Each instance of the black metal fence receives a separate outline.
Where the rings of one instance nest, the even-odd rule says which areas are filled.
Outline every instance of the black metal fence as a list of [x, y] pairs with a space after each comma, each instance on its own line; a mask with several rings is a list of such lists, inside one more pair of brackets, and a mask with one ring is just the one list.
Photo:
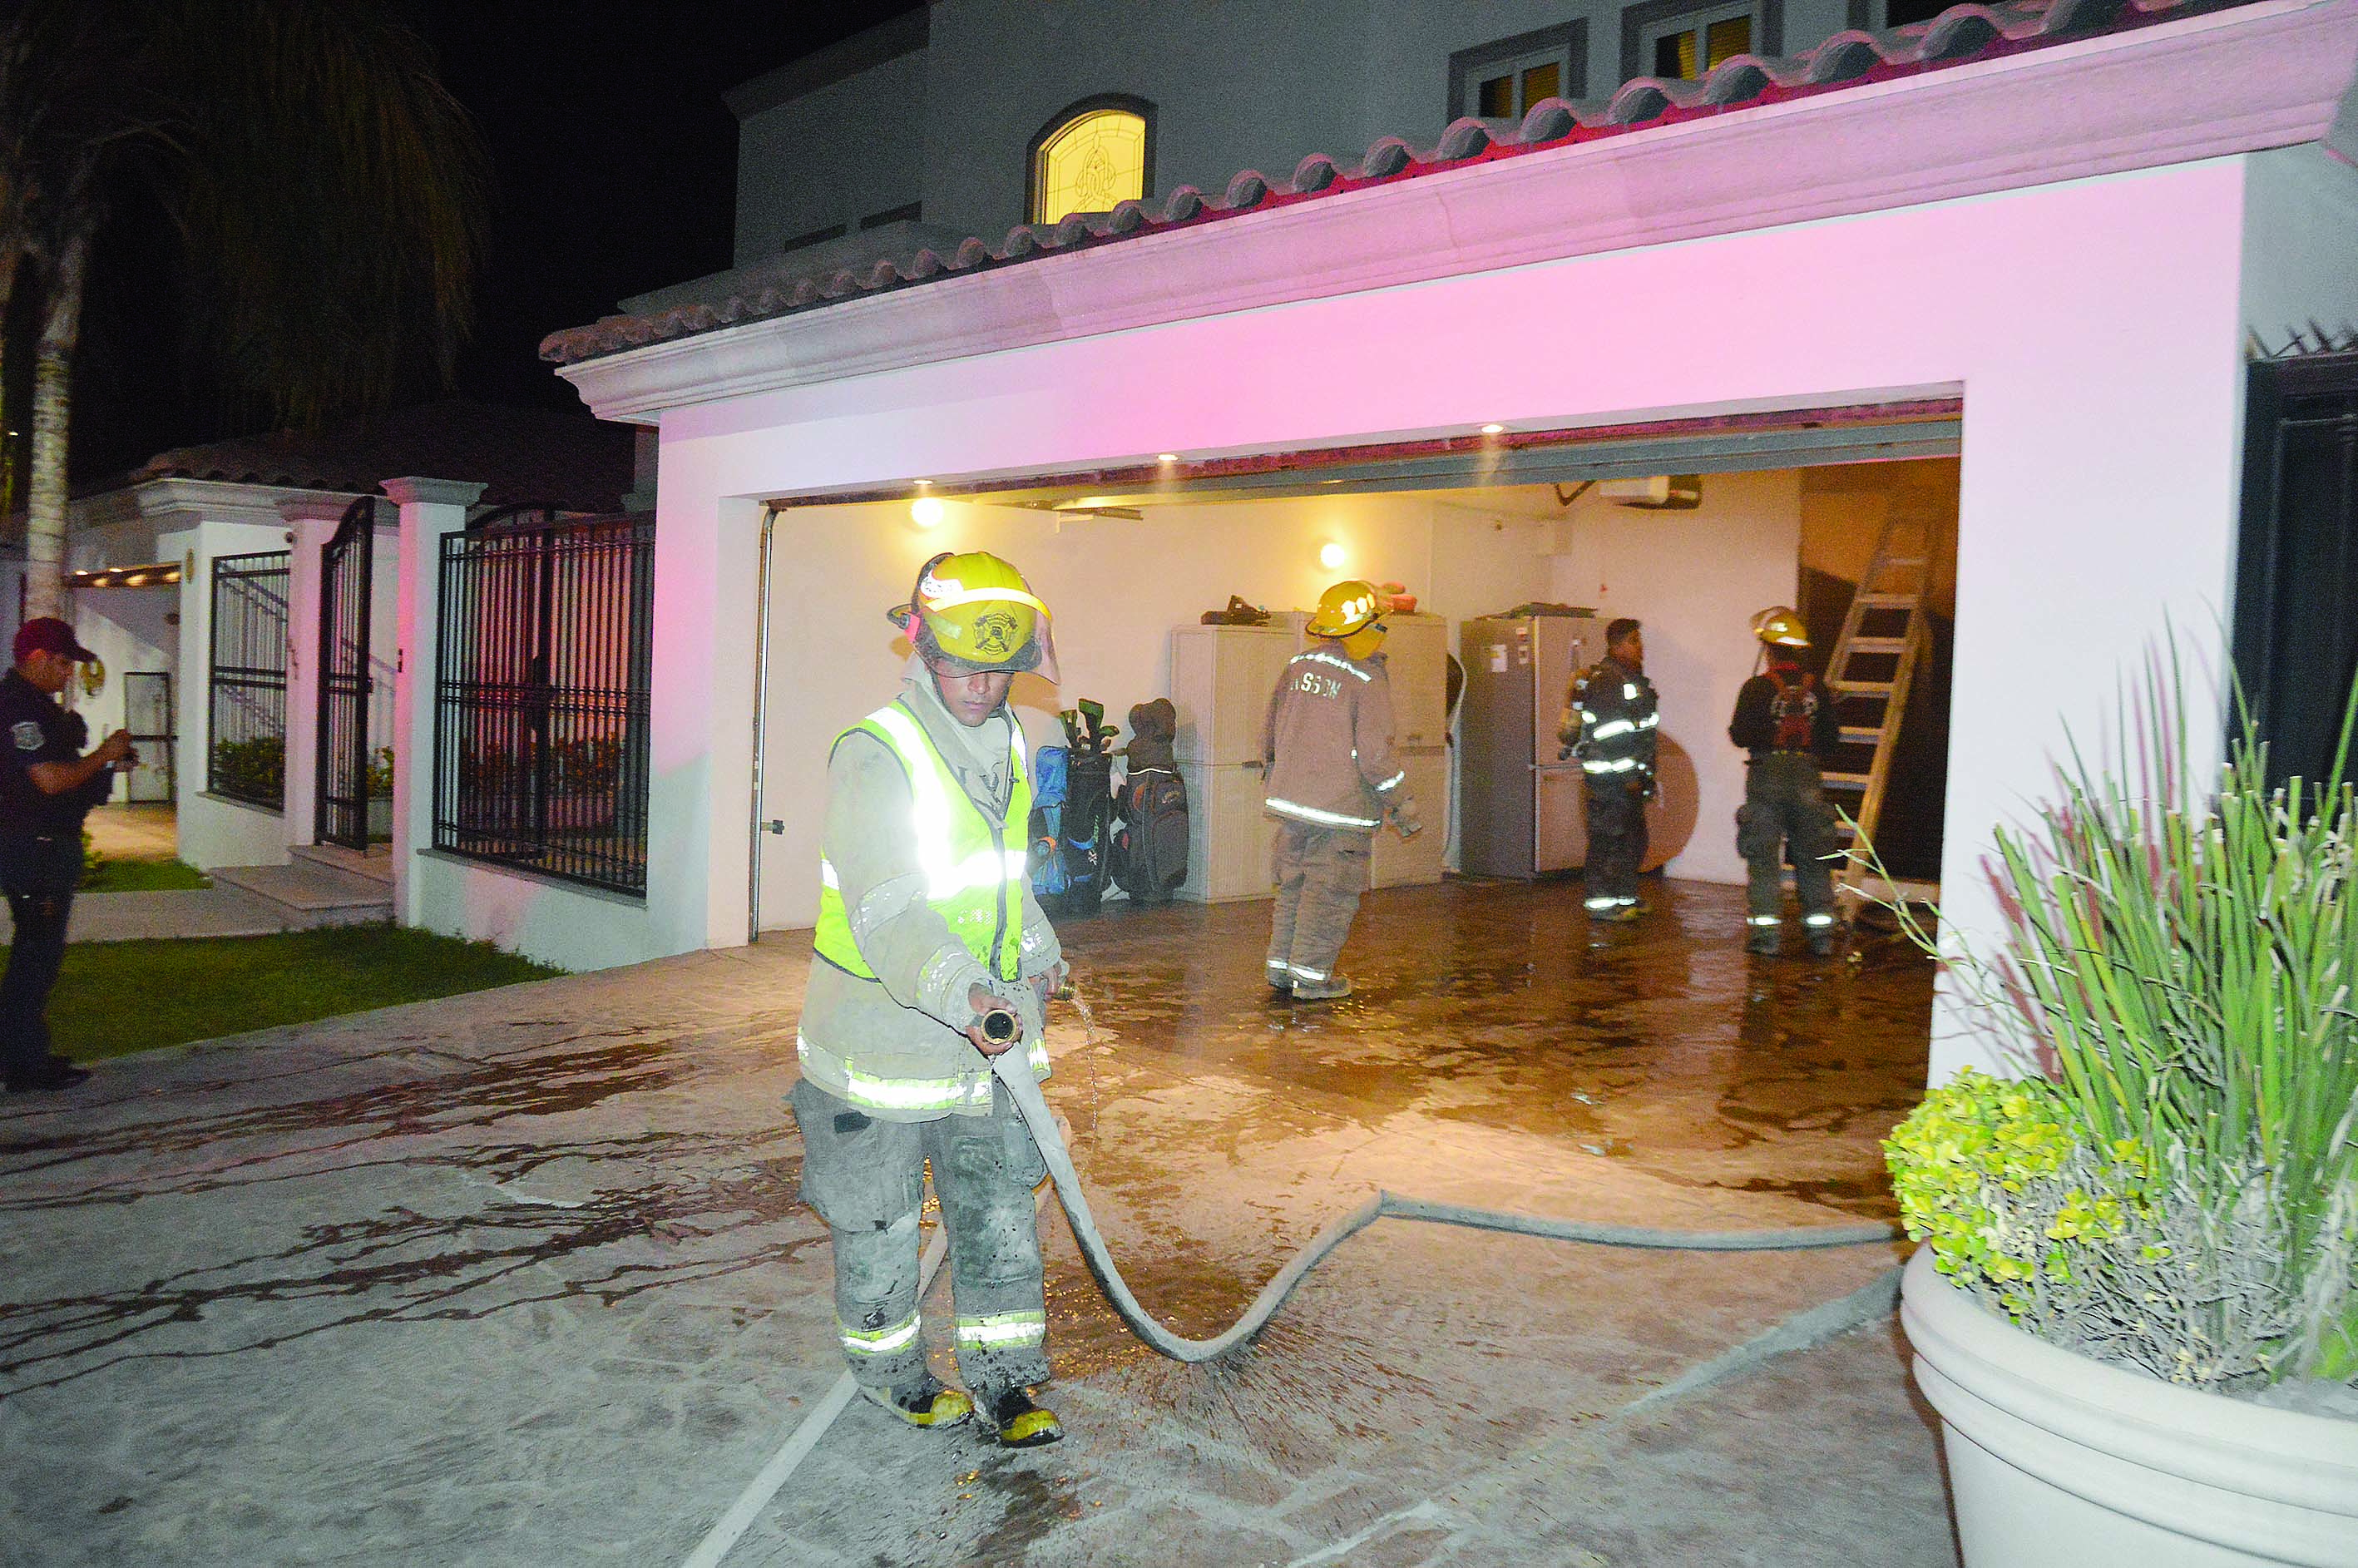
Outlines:
[[217, 557], [212, 563], [206, 783], [208, 793], [277, 810], [284, 807], [289, 551]]
[[434, 781], [434, 844], [439, 849], [613, 891], [643, 895], [646, 871], [654, 544], [654, 521], [646, 516], [557, 519], [540, 511], [495, 515], [444, 539], [440, 562]]

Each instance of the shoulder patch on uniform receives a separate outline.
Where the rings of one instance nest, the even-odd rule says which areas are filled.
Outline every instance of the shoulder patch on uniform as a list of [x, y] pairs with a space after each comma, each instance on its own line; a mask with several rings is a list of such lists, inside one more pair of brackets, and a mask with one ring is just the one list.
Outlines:
[[44, 743], [42, 728], [33, 720], [23, 720], [14, 724], [11, 730], [11, 738], [17, 750], [28, 752], [40, 750]]

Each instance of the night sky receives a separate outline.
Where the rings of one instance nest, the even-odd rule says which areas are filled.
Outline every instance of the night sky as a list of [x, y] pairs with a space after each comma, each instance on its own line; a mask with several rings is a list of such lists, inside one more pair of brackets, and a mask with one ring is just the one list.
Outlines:
[[[737, 124], [720, 98], [725, 90], [909, 8], [915, 0], [652, 0], [632, 5], [614, 0], [411, 0], [410, 13], [437, 52], [444, 82], [475, 117], [492, 160], [495, 181], [489, 249], [478, 285], [476, 333], [459, 367], [458, 394], [487, 401], [579, 408], [578, 396], [535, 354], [545, 334], [611, 313], [622, 297], [722, 269], [731, 263]], [[78, 367], [73, 469], [83, 477], [120, 472], [164, 449], [251, 432], [256, 417], [220, 407], [200, 371], [172, 366], [177, 307], [168, 254], [155, 243], [152, 215], [127, 206], [103, 237]]]

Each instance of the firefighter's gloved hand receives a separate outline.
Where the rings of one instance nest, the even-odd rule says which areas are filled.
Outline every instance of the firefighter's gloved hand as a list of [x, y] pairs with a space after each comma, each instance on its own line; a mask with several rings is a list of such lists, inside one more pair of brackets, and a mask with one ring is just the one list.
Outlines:
[[1402, 801], [1391, 812], [1391, 824], [1403, 840], [1411, 839], [1422, 830], [1423, 825], [1415, 805], [1412, 801]]
[[1559, 762], [1571, 760], [1574, 754], [1574, 748], [1569, 744], [1563, 744], [1559, 747], [1558, 758]]
[[977, 1050], [986, 1056], [996, 1056], [1022, 1041], [1023, 1031], [1022, 1018], [1012, 1002], [988, 986], [979, 983], [970, 986], [968, 999], [974, 1014], [964, 1033]]

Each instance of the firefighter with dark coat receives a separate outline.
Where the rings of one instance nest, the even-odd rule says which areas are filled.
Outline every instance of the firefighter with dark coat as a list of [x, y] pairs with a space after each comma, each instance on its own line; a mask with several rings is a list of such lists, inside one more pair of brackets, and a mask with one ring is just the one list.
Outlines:
[[1656, 793], [1659, 707], [1657, 692], [1643, 672], [1644, 649], [1640, 622], [1618, 617], [1606, 627], [1606, 657], [1576, 675], [1569, 689], [1559, 730], [1560, 758], [1578, 757], [1583, 765], [1586, 824], [1585, 908], [1590, 918], [1617, 922], [1633, 921], [1645, 912], [1637, 896], [1638, 877], [1650, 842], [1644, 806]]
[[82, 871], [81, 828], [85, 814], [111, 793], [114, 768], [135, 760], [127, 733], [117, 730], [87, 756], [79, 754], [88, 727], [56, 700], [72, 677], [74, 665], [95, 660], [62, 620], [45, 617], [26, 621], [13, 639], [13, 668], [0, 679], [0, 890], [4, 888], [15, 926], [5, 978], [0, 979], [0, 1072], [9, 1093], [50, 1091], [71, 1087], [91, 1075], [53, 1052], [44, 1012], [62, 960], [72, 899]]
[[[1044, 1004], [1064, 981], [1066, 965], [1025, 872], [1031, 791], [1023, 732], [1006, 699], [1017, 673], [1057, 676], [1047, 609], [1010, 563], [979, 551], [936, 556], [925, 566], [910, 600], [887, 613], [914, 644], [898, 697], [838, 735], [828, 760], [829, 795], [822, 838], [820, 912], [796, 1044], [802, 1076], [791, 1100], [805, 1144], [801, 1191], [830, 1227], [839, 1345], [861, 1393], [909, 1426], [945, 1429], [981, 1411], [1001, 1445], [1023, 1449], [1058, 1441], [1062, 1425], [1030, 1395], [1048, 1376], [1044, 1280], [1032, 1191], [1047, 1166], [988, 1058], [1016, 1050], [1036, 1079], [1049, 1076]], [[930, 1373], [920, 1322], [920, 1214], [928, 1167], [949, 1241], [957, 1363], [972, 1393], [947, 1388]]]
[[1741, 687], [1728, 732], [1733, 743], [1748, 751], [1746, 803], [1737, 812], [1737, 848], [1747, 862], [1747, 950], [1770, 955], [1779, 951], [1782, 922], [1782, 866], [1790, 855], [1810, 950], [1821, 957], [1833, 953], [1838, 924], [1832, 874], [1838, 858], [1834, 811], [1823, 797], [1822, 762], [1840, 742], [1840, 724], [1833, 695], [1794, 655], [1810, 645], [1806, 627], [1794, 611], [1779, 605], [1753, 617], [1753, 632], [1766, 651], [1767, 665]]

